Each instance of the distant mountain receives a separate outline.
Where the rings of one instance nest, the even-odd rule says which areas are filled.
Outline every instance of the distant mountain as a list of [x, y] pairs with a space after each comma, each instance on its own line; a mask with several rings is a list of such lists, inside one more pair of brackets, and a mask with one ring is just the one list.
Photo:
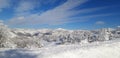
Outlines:
[[9, 28], [5, 25], [1, 23], [0, 24], [0, 48], [35, 48], [33, 47], [38, 48], [51, 45], [56, 45], [71, 44], [80, 44], [89, 43], [87, 44], [94, 42], [98, 42], [112, 40], [120, 39], [120, 27], [114, 29], [112, 28], [107, 28], [96, 30], [88, 31], [90, 30], [68, 30], [60, 28], [52, 30], [53, 29], [36, 29], [38, 30], [30, 29], [11, 29]]

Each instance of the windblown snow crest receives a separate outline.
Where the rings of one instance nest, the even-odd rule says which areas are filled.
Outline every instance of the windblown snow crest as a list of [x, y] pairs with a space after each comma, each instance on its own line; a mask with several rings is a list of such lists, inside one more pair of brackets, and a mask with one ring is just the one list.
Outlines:
[[36, 30], [30, 29], [11, 29], [9, 28], [5, 25], [1, 23], [0, 24], [0, 48], [35, 48], [33, 47], [40, 48], [45, 46], [56, 45], [71, 44], [79, 44], [90, 43], [98, 41], [106, 41], [111, 40], [120, 39], [120, 27], [119, 27], [115, 29], [110, 28], [106, 28], [102, 29], [89, 31], [90, 30], [73, 30], [59, 29], [61, 28], [52, 30], [50, 29], [40, 29]]

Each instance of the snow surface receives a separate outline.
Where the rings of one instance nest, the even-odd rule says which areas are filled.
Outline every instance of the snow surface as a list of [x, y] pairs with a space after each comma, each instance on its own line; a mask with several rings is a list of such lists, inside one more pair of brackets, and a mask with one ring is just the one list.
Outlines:
[[46, 47], [38, 49], [0, 49], [0, 58], [120, 58], [120, 41], [118, 40], [114, 41], [111, 41], [99, 43], [95, 42], [97, 43], [87, 44], [82, 46], [78, 45], [73, 45], [75, 44], [71, 45], [62, 45], [56, 46]]

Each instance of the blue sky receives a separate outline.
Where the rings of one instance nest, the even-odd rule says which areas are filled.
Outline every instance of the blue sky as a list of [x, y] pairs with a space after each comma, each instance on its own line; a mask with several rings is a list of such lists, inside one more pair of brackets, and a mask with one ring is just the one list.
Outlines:
[[34, 29], [43, 28], [48, 28], [52, 29], [57, 28], [74, 29], [89, 29], [87, 30], [103, 28], [114, 27], [120, 26], [120, 0], [0, 0], [0, 21], [2, 21], [10, 27], [13, 28], [36, 28]]

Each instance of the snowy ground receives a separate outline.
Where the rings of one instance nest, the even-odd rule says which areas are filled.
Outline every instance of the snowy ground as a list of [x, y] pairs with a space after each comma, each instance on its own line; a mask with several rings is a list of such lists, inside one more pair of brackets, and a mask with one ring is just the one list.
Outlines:
[[118, 40], [114, 41], [111, 41], [99, 43], [95, 42], [97, 43], [95, 43], [80, 45], [66, 45], [52, 46], [46, 47], [39, 49], [28, 49], [30, 50], [26, 49], [0, 49], [0, 58], [120, 58], [120, 41], [116, 41]]

